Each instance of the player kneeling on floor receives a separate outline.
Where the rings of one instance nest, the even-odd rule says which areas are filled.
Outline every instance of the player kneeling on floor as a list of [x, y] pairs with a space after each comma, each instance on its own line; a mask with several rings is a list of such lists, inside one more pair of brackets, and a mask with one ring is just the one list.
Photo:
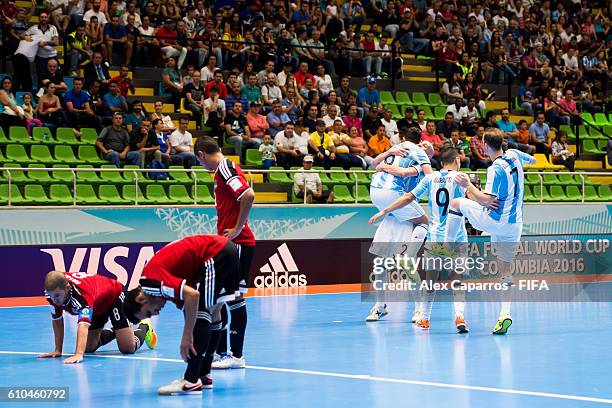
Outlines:
[[[51, 304], [55, 345], [55, 351], [37, 356], [41, 358], [56, 357], [62, 356], [64, 332], [63, 310], [78, 317], [78, 323], [76, 349], [74, 355], [65, 359], [64, 363], [68, 364], [81, 362], [85, 353], [92, 353], [102, 346], [116, 339], [120, 352], [126, 354], [132, 354], [140, 348], [144, 341], [152, 350], [157, 342], [157, 337], [149, 320], [144, 320], [134, 329], [130, 324], [124, 312], [124, 302], [125, 296], [123, 285], [118, 281], [99, 275], [90, 275], [83, 273], [65, 273], [57, 271], [51, 271], [46, 275], [44, 283], [46, 300]], [[109, 319], [113, 328], [103, 328]]]
[[126, 313], [132, 322], [158, 314], [168, 300], [174, 302], [179, 308], [183, 308], [185, 321], [180, 348], [181, 357], [188, 364], [182, 379], [176, 380], [169, 385], [160, 387], [157, 392], [161, 395], [200, 394], [203, 388], [213, 388], [210, 373], [212, 361], [222, 327], [221, 318], [221, 309], [224, 302], [232, 301], [240, 294], [239, 257], [237, 247], [225, 237], [213, 235], [199, 235], [187, 237], [163, 247], [148, 263], [142, 273], [139, 287], [128, 292], [125, 307]]

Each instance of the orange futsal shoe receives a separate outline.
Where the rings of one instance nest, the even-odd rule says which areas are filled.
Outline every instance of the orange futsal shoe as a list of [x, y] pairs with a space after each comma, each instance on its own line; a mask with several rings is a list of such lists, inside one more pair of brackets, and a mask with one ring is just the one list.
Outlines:
[[429, 320], [419, 320], [417, 323], [418, 326], [422, 329], [427, 330], [430, 328], [430, 324]]
[[460, 316], [456, 316], [455, 321], [455, 323], [458, 333], [467, 333], [469, 332], [467, 323], [466, 322], [464, 318]]

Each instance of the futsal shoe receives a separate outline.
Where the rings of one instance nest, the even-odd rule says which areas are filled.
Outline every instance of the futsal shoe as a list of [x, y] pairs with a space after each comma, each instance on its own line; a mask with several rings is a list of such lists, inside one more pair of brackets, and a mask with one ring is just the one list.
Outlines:
[[213, 383], [212, 376], [209, 374], [205, 375], [207, 376], [201, 378], [202, 386], [205, 389], [212, 389], [213, 387]]
[[381, 320], [384, 316], [388, 315], [387, 307], [386, 304], [376, 304], [371, 310], [369, 315], [366, 317], [366, 321], [369, 322], [377, 321]]
[[177, 395], [184, 395], [201, 394], [202, 392], [203, 384], [199, 378], [196, 383], [192, 383], [184, 379], [177, 379], [179, 380], [174, 380], [171, 384], [164, 386], [158, 388], [158, 394], [166, 396]]
[[420, 328], [424, 330], [428, 330], [430, 327], [430, 321], [426, 319], [424, 319], [416, 322], [416, 323]]
[[218, 362], [213, 362], [212, 367], [214, 369], [245, 369], [245, 361], [244, 357], [239, 358], [235, 357], [230, 353], [222, 354]]
[[144, 324], [148, 326], [148, 330], [145, 336], [145, 343], [147, 344], [148, 348], [152, 350], [156, 347], [158, 340], [157, 334], [156, 333], [152, 325], [151, 321], [148, 318], [143, 320], [138, 324]]
[[512, 324], [512, 319], [510, 315], [509, 314], [505, 314], [505, 315], [500, 316], [498, 321], [494, 328], [493, 327], [492, 333], [495, 334], [502, 335], [507, 333], [508, 329]]
[[415, 311], [413, 315], [412, 314], [411, 322], [414, 323], [418, 323], [421, 319], [422, 321], [423, 313], [421, 309], [415, 309]]
[[464, 318], [460, 316], [456, 316], [455, 319], [455, 323], [458, 333], [467, 333], [469, 332], [467, 323], [466, 322]]

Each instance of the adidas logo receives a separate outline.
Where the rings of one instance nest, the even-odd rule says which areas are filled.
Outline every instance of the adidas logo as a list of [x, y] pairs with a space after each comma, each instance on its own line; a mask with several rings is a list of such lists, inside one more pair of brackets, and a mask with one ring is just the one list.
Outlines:
[[269, 258], [268, 262], [260, 268], [260, 272], [265, 275], [260, 275], [254, 278], [254, 284], [256, 288], [289, 287], [299, 287], [307, 285], [307, 277], [303, 274], [299, 274], [299, 270], [289, 249], [286, 242], [277, 248], [277, 252]]

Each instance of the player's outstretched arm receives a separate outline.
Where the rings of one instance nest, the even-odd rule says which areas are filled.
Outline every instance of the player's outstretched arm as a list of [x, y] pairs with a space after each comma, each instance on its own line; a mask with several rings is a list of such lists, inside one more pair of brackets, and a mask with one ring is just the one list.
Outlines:
[[41, 358], [54, 358], [62, 356], [64, 333], [64, 320], [62, 316], [58, 319], [54, 319], [52, 322], [53, 331], [54, 333], [55, 349], [53, 352], [41, 354], [36, 357]]
[[197, 354], [193, 345], [193, 333], [196, 321], [196, 317], [200, 296], [197, 290], [188, 286], [184, 285], [183, 289], [184, 309], [184, 328], [180, 348], [181, 357], [184, 361], [188, 361], [191, 357], [191, 356]]
[[376, 168], [377, 171], [382, 171], [395, 176], [404, 178], [409, 177], [416, 177], [419, 173], [418, 169], [414, 167], [403, 168], [403, 167], [389, 165], [385, 163], [380, 163]]
[[403, 207], [407, 205], [412, 202], [416, 198], [413, 194], [409, 192], [404, 195], [396, 200], [387, 207], [381, 211], [377, 213], [369, 220], [369, 224], [373, 224], [379, 219], [389, 213], [395, 210]]
[[89, 322], [79, 322], [78, 324], [76, 346], [74, 355], [63, 360], [63, 364], [73, 364], [82, 362], [84, 354], [86, 349], [87, 339], [89, 331]]
[[408, 154], [408, 150], [405, 146], [399, 145], [395, 145], [397, 146], [394, 146], [390, 149], [376, 156], [373, 160], [372, 165], [376, 166], [383, 161], [389, 156], [399, 156], [404, 157]]

